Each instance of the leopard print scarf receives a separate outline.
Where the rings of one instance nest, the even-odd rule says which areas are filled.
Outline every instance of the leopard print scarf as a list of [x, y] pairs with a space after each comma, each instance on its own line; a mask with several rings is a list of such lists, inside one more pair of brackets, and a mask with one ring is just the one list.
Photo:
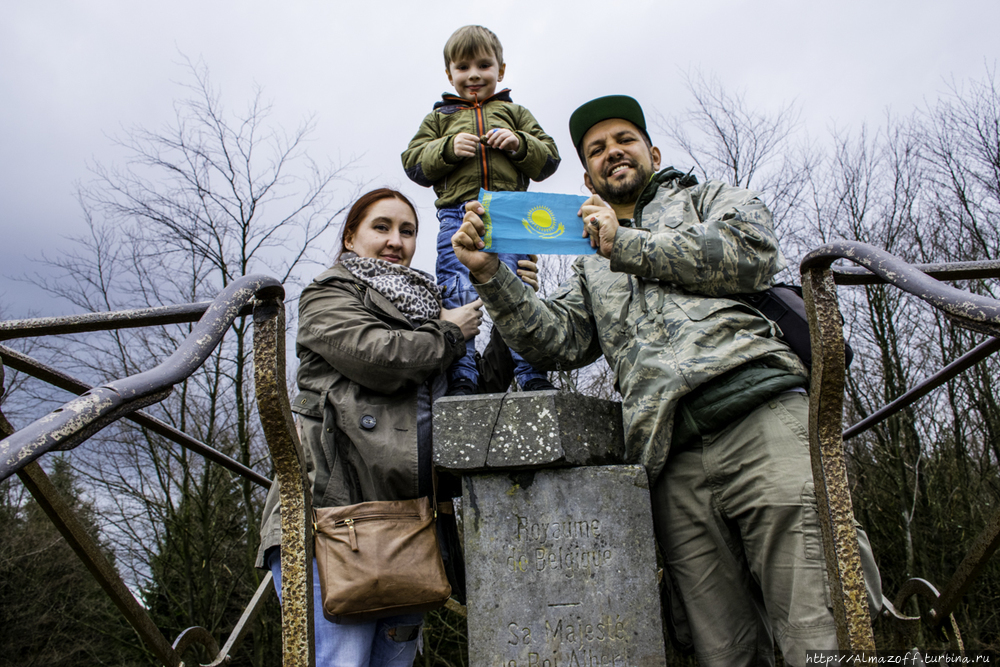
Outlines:
[[415, 327], [428, 320], [440, 318], [442, 305], [440, 292], [432, 275], [422, 271], [380, 259], [360, 257], [353, 253], [344, 252], [341, 257], [340, 261], [350, 273], [367, 286], [378, 291], [391, 301], [407, 318]]

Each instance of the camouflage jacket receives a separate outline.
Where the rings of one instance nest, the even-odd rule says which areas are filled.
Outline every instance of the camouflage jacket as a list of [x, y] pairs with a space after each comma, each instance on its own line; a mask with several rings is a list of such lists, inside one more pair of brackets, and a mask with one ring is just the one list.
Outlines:
[[[545, 133], [528, 109], [511, 102], [507, 88], [480, 103], [474, 104], [454, 95], [445, 94], [426, 117], [401, 157], [408, 177], [422, 186], [432, 186], [438, 198], [435, 204], [438, 209], [477, 199], [480, 187], [495, 191], [526, 191], [530, 180], [542, 181], [556, 171], [560, 159], [554, 140]], [[455, 155], [453, 145], [454, 136], [462, 132], [482, 136], [490, 130], [508, 128], [518, 136], [521, 144], [515, 153], [480, 146], [476, 158], [462, 158]]]
[[778, 327], [754, 309], [725, 295], [758, 291], [771, 286], [773, 276], [786, 266], [773, 231], [771, 214], [754, 192], [713, 181], [684, 188], [678, 183], [680, 172], [668, 168], [655, 175], [639, 199], [634, 226], [618, 229], [610, 260], [594, 255], [577, 258], [572, 275], [549, 299], [541, 300], [503, 265], [490, 281], [475, 286], [507, 343], [537, 368], [547, 370], [580, 368], [604, 353], [621, 395], [628, 460], [644, 463], [652, 480], [658, 476], [667, 458], [678, 400], [706, 382], [753, 360], [807, 380], [807, 371], [798, 358], [779, 337]]

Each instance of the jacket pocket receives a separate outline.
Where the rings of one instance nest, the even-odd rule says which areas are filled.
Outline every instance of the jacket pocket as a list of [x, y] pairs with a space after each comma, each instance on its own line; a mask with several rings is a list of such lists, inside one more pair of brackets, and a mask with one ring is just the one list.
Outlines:
[[700, 222], [698, 216], [692, 213], [691, 204], [684, 198], [677, 197], [671, 200], [651, 214], [647, 214], [643, 219], [643, 226], [652, 229], [662, 226], [672, 229], [676, 229], [685, 223], [691, 224]]
[[723, 298], [709, 297], [698, 295], [690, 295], [678, 293], [671, 293], [670, 298], [691, 321], [702, 321], [717, 312], [727, 309], [740, 308], [740, 304], [734, 300]]
[[323, 419], [323, 400], [321, 395], [315, 392], [303, 390], [291, 401], [291, 410], [296, 413], [319, 419]]
[[337, 423], [350, 445], [346, 454], [357, 475], [364, 500], [392, 500], [418, 497], [418, 464], [416, 416], [397, 396], [384, 397], [370, 394], [363, 400], [338, 402]]

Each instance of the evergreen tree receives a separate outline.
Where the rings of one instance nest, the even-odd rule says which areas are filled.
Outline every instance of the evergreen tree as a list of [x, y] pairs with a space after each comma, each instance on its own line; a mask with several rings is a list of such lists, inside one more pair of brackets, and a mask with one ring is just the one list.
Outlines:
[[[181, 499], [160, 532], [160, 542], [150, 561], [151, 577], [143, 595], [152, 619], [168, 638], [174, 638], [190, 626], [202, 626], [221, 644], [232, 632], [263, 573], [254, 570], [244, 555], [248, 541], [255, 542], [256, 534], [248, 536], [241, 489], [228, 473], [217, 466], [207, 465], [198, 470], [199, 479]], [[251, 634], [233, 657], [229, 665], [280, 664], [280, 613], [275, 599], [257, 620], [273, 630], [263, 640]], [[199, 646], [192, 649], [192, 655], [183, 656], [186, 663], [210, 662], [215, 659]]]
[[[12, 478], [0, 485], [0, 603], [0, 666], [125, 665], [153, 664], [143, 651], [127, 622], [58, 531], [38, 503], [30, 497], [17, 479]], [[92, 504], [82, 498], [67, 455], [51, 458], [50, 479], [93, 536], [99, 536]], [[112, 560], [112, 552], [105, 548], [105, 555]]]

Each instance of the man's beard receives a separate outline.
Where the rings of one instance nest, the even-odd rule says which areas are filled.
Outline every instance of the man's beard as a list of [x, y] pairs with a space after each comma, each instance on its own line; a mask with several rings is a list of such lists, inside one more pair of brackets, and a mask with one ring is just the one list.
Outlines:
[[[648, 182], [652, 172], [647, 169], [645, 165], [629, 161], [629, 165], [633, 170], [631, 176], [623, 181], [617, 182], [605, 179], [602, 184], [602, 190], [596, 191], [606, 202], [616, 205], [626, 205], [635, 203]], [[620, 163], [613, 166], [618, 167]]]

